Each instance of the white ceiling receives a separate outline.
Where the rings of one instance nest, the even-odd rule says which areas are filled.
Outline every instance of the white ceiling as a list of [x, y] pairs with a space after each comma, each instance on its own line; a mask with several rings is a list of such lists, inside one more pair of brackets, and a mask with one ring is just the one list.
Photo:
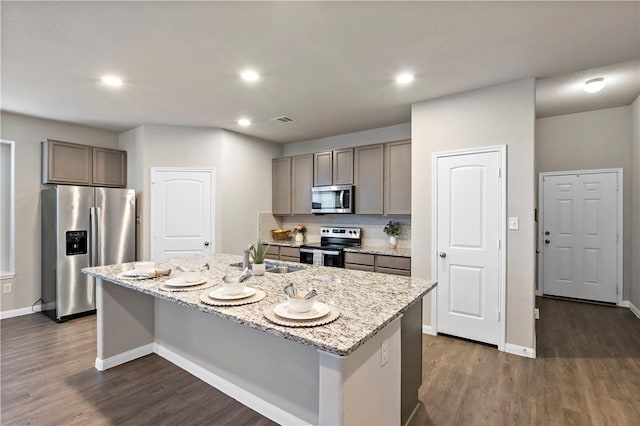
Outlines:
[[[14, 112], [121, 131], [145, 124], [162, 124], [219, 127], [285, 143], [380, 127], [410, 121], [410, 103], [476, 88], [529, 77], [545, 78], [640, 58], [640, 2], [190, 2], [1, 2], [2, 109]], [[111, 91], [97, 82], [105, 72], [123, 76], [126, 86]], [[256, 67], [264, 77], [256, 84], [246, 84], [236, 74], [246, 66]], [[397, 87], [392, 78], [403, 69], [416, 73], [416, 81], [407, 87]], [[287, 114], [298, 121], [289, 124], [273, 123], [268, 119]], [[243, 129], [234, 122], [245, 115], [256, 123]], [[541, 88], [538, 100], [546, 96]]]

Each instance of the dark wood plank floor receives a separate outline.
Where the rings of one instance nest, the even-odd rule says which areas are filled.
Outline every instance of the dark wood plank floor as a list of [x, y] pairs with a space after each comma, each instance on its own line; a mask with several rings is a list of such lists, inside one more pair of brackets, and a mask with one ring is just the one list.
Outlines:
[[537, 359], [530, 359], [499, 352], [493, 347], [444, 336], [423, 336], [423, 384], [420, 390], [422, 405], [411, 422], [411, 426], [424, 425], [640, 425], [640, 320], [627, 309], [544, 298], [537, 298], [541, 319], [536, 322], [537, 346]]
[[[640, 421], [640, 321], [627, 309], [540, 298], [541, 320], [537, 322], [538, 358], [534, 360], [498, 352], [495, 348], [458, 339], [441, 336], [423, 336], [423, 385], [419, 391], [422, 404], [410, 425], [638, 425]], [[92, 367], [95, 356], [95, 316], [78, 319], [64, 324], [56, 324], [39, 314], [1, 320], [1, 407], [0, 424], [5, 425], [72, 425], [76, 424], [161, 425], [260, 425], [273, 423], [156, 355], [151, 355], [104, 372], [98, 372]]]

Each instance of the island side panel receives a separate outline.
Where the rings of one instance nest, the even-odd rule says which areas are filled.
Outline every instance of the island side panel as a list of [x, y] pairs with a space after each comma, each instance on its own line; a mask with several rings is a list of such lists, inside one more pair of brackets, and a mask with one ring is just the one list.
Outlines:
[[[158, 354], [265, 416], [281, 424], [318, 424], [318, 354], [317, 349], [257, 330], [215, 315], [190, 309], [162, 299], [156, 299], [155, 318], [156, 348]], [[260, 304], [256, 304], [255, 309], [264, 309]]]
[[401, 376], [402, 380], [401, 389], [401, 424], [406, 424], [411, 417], [419, 403], [418, 394], [419, 389], [422, 383], [422, 301], [420, 300], [412, 305], [408, 310], [404, 312], [401, 321]]
[[[320, 382], [319, 425], [352, 425], [383, 426], [400, 425], [401, 415], [401, 316], [380, 331], [350, 355], [343, 357], [320, 351]], [[383, 350], [385, 354], [386, 363], [383, 360]]]
[[105, 370], [153, 352], [154, 334], [154, 297], [96, 278], [97, 337], [97, 348], [96, 369]]

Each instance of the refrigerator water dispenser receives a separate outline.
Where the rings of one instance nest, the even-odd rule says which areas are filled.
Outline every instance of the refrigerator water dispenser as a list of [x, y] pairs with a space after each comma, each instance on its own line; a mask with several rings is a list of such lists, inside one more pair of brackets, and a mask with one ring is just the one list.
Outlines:
[[66, 231], [66, 256], [75, 255], [87, 254], [87, 231]]

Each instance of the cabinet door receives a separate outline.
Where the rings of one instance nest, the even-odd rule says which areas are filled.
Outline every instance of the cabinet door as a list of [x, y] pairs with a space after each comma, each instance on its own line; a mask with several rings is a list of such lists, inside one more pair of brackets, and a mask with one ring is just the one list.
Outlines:
[[353, 148], [348, 148], [350, 149], [337, 150], [333, 152], [333, 185], [353, 184]]
[[92, 148], [88, 146], [53, 140], [44, 140], [42, 144], [42, 183], [51, 183], [89, 185], [91, 180], [91, 152]]
[[411, 141], [401, 141], [386, 144], [385, 151], [385, 176], [384, 180], [385, 184], [384, 195], [384, 214], [411, 214]]
[[286, 215], [291, 214], [291, 160], [290, 156], [285, 158], [272, 159], [272, 213], [275, 215]]
[[298, 156], [292, 158], [292, 214], [311, 214], [312, 203], [311, 202], [311, 195], [313, 183], [313, 172], [314, 154]]
[[327, 186], [332, 185], [333, 180], [332, 177], [332, 152], [330, 151], [328, 152], [323, 152], [314, 154], [314, 171], [313, 186]]
[[355, 213], [360, 214], [383, 214], [383, 193], [384, 145], [380, 144], [355, 148], [354, 155], [355, 153]]
[[92, 184], [97, 186], [118, 187], [126, 187], [127, 173], [127, 152], [124, 151], [93, 147], [92, 178]]

